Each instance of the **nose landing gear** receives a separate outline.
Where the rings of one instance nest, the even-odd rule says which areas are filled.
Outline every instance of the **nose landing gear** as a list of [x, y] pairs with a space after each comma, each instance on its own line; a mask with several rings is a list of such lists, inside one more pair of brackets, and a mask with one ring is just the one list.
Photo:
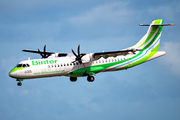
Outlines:
[[20, 86], [23, 84], [20, 82], [18, 82], [17, 85]]
[[16, 79], [16, 81], [20, 81], [16, 84], [19, 86], [23, 86], [22, 85], [21, 81], [23, 81], [23, 79]]

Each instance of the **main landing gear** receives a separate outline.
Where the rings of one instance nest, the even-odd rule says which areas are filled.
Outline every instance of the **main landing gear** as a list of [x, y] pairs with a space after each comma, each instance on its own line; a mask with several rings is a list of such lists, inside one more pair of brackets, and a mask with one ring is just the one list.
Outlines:
[[[93, 82], [95, 78], [93, 77], [95, 76], [92, 76], [88, 75], [87, 78], [88, 83], [89, 82]], [[77, 81], [77, 77], [70, 77], [70, 81], [72, 82], [76, 82]]]
[[20, 79], [16, 79], [16, 81], [20, 81], [16, 84], [19, 86], [22, 86], [21, 80], [22, 81], [24, 80]]
[[93, 77], [95, 76], [88, 76], [87, 78], [88, 82], [93, 82], [95, 78]]
[[70, 77], [70, 81], [72, 82], [76, 82], [77, 81], [77, 77]]

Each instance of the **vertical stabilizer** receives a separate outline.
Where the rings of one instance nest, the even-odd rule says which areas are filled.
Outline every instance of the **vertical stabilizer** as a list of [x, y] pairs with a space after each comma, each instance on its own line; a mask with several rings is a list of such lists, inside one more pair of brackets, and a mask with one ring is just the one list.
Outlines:
[[150, 49], [154, 51], [158, 51], [160, 40], [162, 31], [163, 25], [164, 20], [162, 19], [156, 19], [158, 20], [154, 20], [150, 25], [140, 25], [143, 26], [149, 26], [149, 28], [147, 32], [139, 42], [132, 47], [130, 48], [140, 49], [145, 50], [150, 48]]

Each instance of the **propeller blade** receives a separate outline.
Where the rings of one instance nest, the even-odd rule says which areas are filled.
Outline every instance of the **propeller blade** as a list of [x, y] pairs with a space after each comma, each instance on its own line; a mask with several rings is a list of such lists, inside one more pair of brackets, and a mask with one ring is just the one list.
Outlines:
[[44, 47], [44, 54], [46, 51], [46, 44]]
[[46, 44], [44, 47], [44, 58], [47, 58], [46, 49]]
[[78, 45], [78, 56], [80, 59], [80, 45]]
[[78, 57], [76, 53], [75, 53], [73, 49], [71, 49], [73, 54], [77, 57], [76, 58]]
[[41, 53], [39, 49], [38, 50], [39, 54], [43, 57], [42, 58], [44, 57], [42, 53]]

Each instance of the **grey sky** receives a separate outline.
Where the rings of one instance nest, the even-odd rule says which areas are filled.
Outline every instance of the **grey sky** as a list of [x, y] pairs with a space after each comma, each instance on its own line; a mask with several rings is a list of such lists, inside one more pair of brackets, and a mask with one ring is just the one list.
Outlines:
[[[7, 120], [16, 119], [23, 120], [42, 119], [47, 120], [52, 119], [57, 120], [61, 119], [66, 120], [73, 119], [77, 120], [82, 119], [90, 120], [92, 119], [97, 120], [102, 119], [107, 120], [111, 119], [116, 120], [136, 120], [153, 119], [157, 120], [162, 119], [167, 120], [171, 119], [176, 120], [180, 120], [180, 74], [179, 76], [180, 66], [178, 52], [180, 48], [179, 35], [180, 25], [180, 2], [177, 0], [163, 0], [157, 1], [153, 0], [149, 1], [139, 0], [97, 0], [95, 1], [89, 0], [27, 0], [0, 0], [0, 51], [1, 49], [0, 64], [1, 77], [0, 84], [0, 120]], [[161, 39], [160, 48], [168, 53], [165, 56], [127, 70], [96, 74], [94, 83], [90, 83], [83, 77], [78, 79], [76, 83], [71, 83], [68, 77], [59, 77], [28, 80], [23, 81], [22, 87], [17, 87], [15, 79], [9, 78], [8, 73], [19, 61], [28, 59], [28, 57], [32, 58], [40, 58], [40, 55], [28, 53], [23, 53], [21, 49], [42, 49], [45, 44], [47, 45], [47, 51], [62, 52], [71, 52], [71, 48], [76, 49], [80, 43], [82, 52], [96, 52], [118, 50], [126, 48], [131, 46], [138, 42], [146, 32], [148, 28], [139, 26], [140, 23], [150, 24], [154, 19], [164, 19], [164, 23], [175, 23], [177, 26], [168, 27], [164, 27]]]

